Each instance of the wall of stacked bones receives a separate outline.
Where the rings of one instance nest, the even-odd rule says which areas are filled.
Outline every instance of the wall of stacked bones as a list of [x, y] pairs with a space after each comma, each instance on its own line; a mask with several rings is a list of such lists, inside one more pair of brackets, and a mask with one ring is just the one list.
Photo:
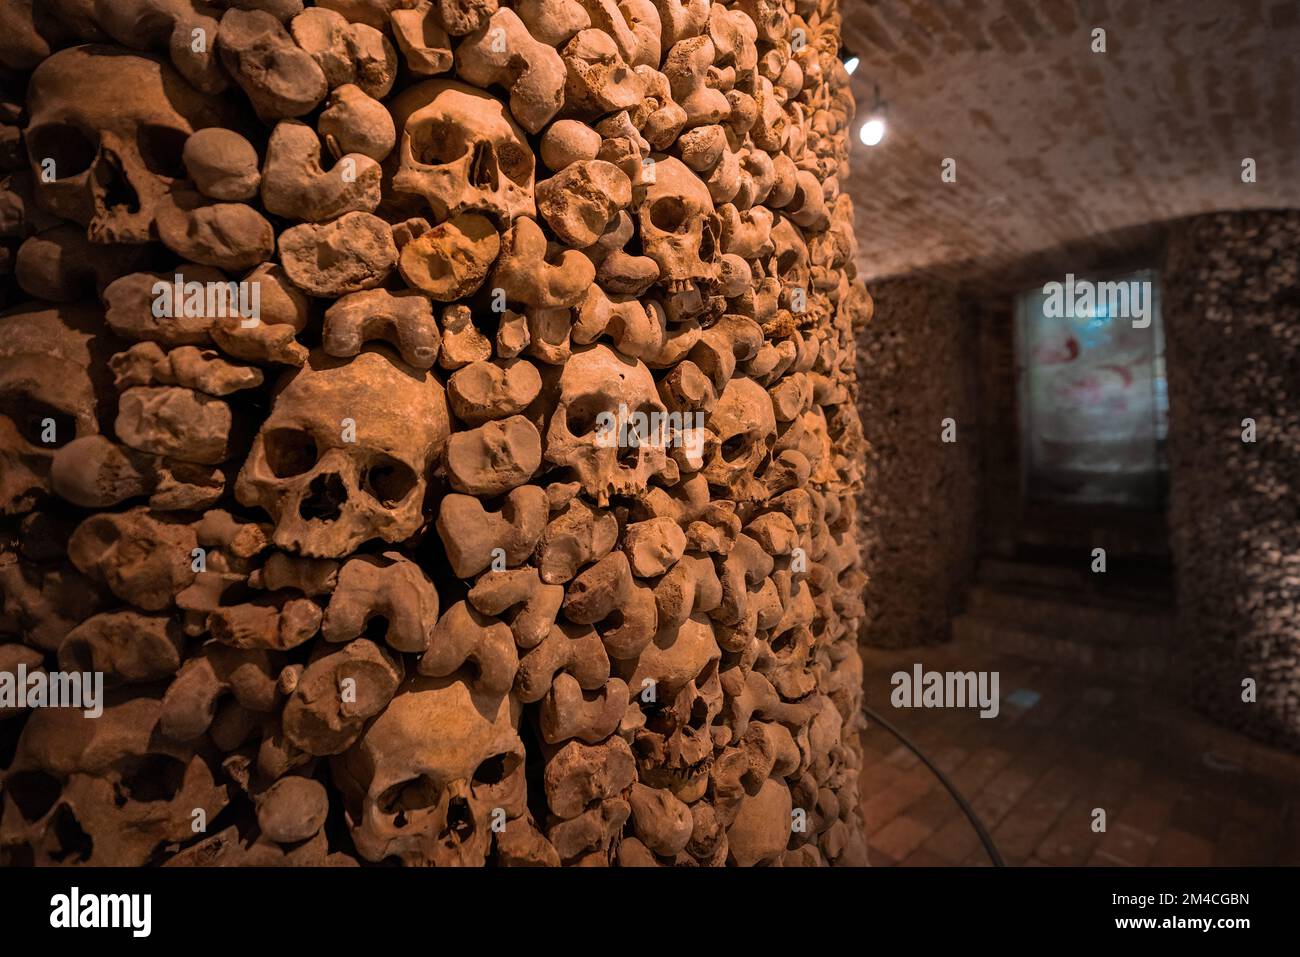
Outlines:
[[[0, 710], [0, 860], [8, 864], [865, 864], [858, 804], [861, 588], [853, 505], [862, 465], [852, 337], [872, 306], [853, 270], [852, 205], [840, 191], [852, 101], [839, 59], [835, 0], [321, 0], [16, 0], [1, 5], [4, 314], [0, 326], [0, 671], [102, 672], [108, 689], [101, 717], [53, 707]], [[621, 410], [666, 422], [611, 445], [601, 427]], [[252, 319], [203, 296], [230, 281], [258, 310]]]
[[[1179, 632], [1186, 649], [1191, 699], [1214, 718], [1282, 747], [1300, 751], [1300, 524], [1296, 519], [1300, 475], [1300, 210], [1218, 213], [1179, 222], [1171, 232], [1163, 277], [1164, 315], [1170, 398], [1169, 442], [1171, 543], [1178, 572]], [[1247, 679], [1253, 682], [1253, 696], [1242, 685]]]
[[955, 287], [927, 278], [901, 278], [872, 283], [873, 317], [857, 336], [858, 410], [870, 430], [859, 510], [862, 569], [867, 578], [859, 637], [864, 643], [888, 648], [945, 642], [973, 575], [978, 548], [979, 474], [976, 364], [977, 330]]

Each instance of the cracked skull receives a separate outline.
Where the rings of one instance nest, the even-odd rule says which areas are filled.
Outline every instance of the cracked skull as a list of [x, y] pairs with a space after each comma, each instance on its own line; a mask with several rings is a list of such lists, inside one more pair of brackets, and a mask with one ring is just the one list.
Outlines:
[[492, 214], [503, 229], [517, 216], [535, 216], [534, 184], [535, 162], [533, 152], [517, 124], [508, 116], [502, 103], [488, 94], [456, 82], [435, 80], [418, 84], [398, 96], [391, 106], [396, 124], [403, 130], [397, 156], [400, 165], [392, 181], [397, 192], [424, 198], [439, 223], [467, 210]]
[[584, 491], [604, 506], [611, 495], [639, 496], [645, 493], [649, 480], [665, 470], [667, 459], [663, 432], [653, 427], [667, 411], [657, 395], [653, 377], [642, 361], [625, 359], [602, 344], [575, 351], [560, 373], [558, 402], [547, 430], [546, 459], [558, 465], [572, 468]]
[[158, 206], [175, 181], [187, 176], [179, 161], [185, 140], [197, 129], [220, 124], [221, 114], [215, 101], [189, 87], [168, 65], [152, 57], [102, 46], [81, 46], [60, 51], [44, 61], [32, 76], [28, 102], [30, 122], [24, 133], [39, 202], [52, 213], [86, 226], [91, 242], [142, 244], [151, 240]]
[[347, 752], [333, 760], [333, 778], [344, 794], [354, 841], [361, 856], [373, 862], [395, 857], [409, 865], [480, 865], [490, 851], [493, 819], [501, 809], [509, 820], [525, 812], [524, 746], [516, 731], [520, 706], [516, 697], [477, 693], [455, 676], [447, 678], [413, 677]]
[[407, 366], [382, 347], [371, 347], [349, 361], [314, 352], [306, 366], [287, 374], [236, 483], [236, 494], [241, 504], [261, 506], [276, 522], [273, 540], [277, 547], [311, 557], [343, 557], [371, 538], [393, 543], [407, 539], [419, 529], [428, 474], [446, 442], [451, 427], [443, 388], [431, 373]]

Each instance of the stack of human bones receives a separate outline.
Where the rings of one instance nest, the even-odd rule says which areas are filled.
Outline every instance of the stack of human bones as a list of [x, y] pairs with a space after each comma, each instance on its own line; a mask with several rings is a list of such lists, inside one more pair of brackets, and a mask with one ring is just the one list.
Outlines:
[[853, 326], [870, 319], [871, 299], [854, 277], [851, 201], [839, 192], [853, 103], [839, 58], [836, 0], [328, 0], [8, 0], [0, 8], [4, 297], [0, 339], [0, 672], [103, 675], [103, 714], [53, 706], [0, 709], [0, 860], [6, 863], [823, 865], [866, 863], [858, 794], [861, 665], [855, 646], [862, 583], [854, 527], [862, 441], [855, 405]]

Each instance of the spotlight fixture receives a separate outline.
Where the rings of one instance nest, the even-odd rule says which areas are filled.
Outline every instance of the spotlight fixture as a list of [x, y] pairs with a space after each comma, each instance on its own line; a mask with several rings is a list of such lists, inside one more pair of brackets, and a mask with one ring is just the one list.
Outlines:
[[867, 146], [876, 146], [883, 140], [886, 130], [886, 125], [884, 119], [874, 115], [866, 121], [859, 130], [859, 137], [862, 143]]
[[873, 107], [859, 130], [859, 139], [865, 146], [877, 146], [883, 139], [887, 130], [886, 118], [887, 104], [881, 99], [878, 84], [874, 86], [875, 100]]
[[856, 70], [860, 63], [860, 58], [855, 55], [847, 55], [843, 61], [843, 66], [846, 72], [851, 76]]

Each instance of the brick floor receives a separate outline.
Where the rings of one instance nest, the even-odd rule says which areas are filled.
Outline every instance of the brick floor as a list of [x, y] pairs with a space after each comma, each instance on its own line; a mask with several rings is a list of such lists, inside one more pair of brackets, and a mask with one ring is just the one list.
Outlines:
[[[895, 709], [889, 704], [890, 676], [921, 661], [927, 671], [970, 670], [973, 653], [948, 644], [930, 649], [864, 650], [866, 700], [919, 746], [946, 774], [978, 814], [1008, 865], [1083, 866], [1300, 864], [1300, 755], [1279, 751], [1219, 727], [1150, 688], [1013, 657], [982, 655], [982, 667], [999, 672], [1002, 707], [996, 718], [980, 719], [977, 709]], [[974, 830], [939, 780], [887, 731], [871, 722], [863, 737], [865, 756], [861, 789], [872, 863], [879, 866], [981, 866], [990, 862]], [[1038, 701], [1026, 709], [1006, 700], [1019, 688], [1038, 692]], [[1094, 810], [1105, 810], [1106, 831], [1094, 831]]]

